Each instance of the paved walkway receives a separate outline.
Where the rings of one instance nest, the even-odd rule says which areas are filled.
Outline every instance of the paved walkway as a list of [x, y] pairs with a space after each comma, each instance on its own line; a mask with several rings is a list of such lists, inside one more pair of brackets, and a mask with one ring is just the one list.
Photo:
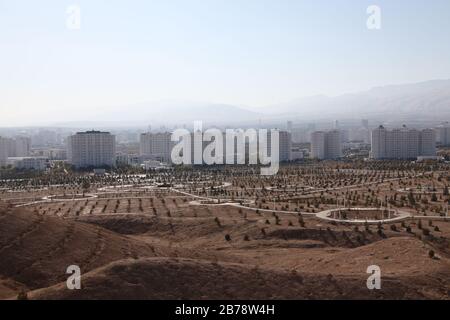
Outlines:
[[[333, 212], [339, 211], [339, 208], [333, 208], [328, 210], [322, 211], [316, 214], [317, 218], [329, 221], [342, 222], [354, 224], [369, 224], [388, 223], [392, 223], [401, 221], [412, 217], [411, 213], [405, 211], [395, 210], [396, 212], [395, 217], [388, 219], [373, 220], [365, 219], [340, 219], [332, 218]], [[354, 210], [365, 211], [380, 210], [380, 208], [340, 208], [342, 210]], [[393, 209], [390, 210], [393, 211]]]
[[[332, 212], [338, 210], [337, 208], [326, 210], [316, 213], [292, 211], [269, 209], [265, 209], [247, 206], [236, 202], [227, 202], [231, 199], [222, 199], [220, 204], [217, 199], [204, 196], [197, 195], [171, 187], [172, 188], [161, 188], [161, 189], [169, 190], [198, 200], [190, 201], [190, 205], [218, 206], [231, 206], [248, 210], [273, 213], [294, 215], [311, 216], [328, 221], [334, 221], [339, 223], [356, 224], [364, 224], [393, 223], [412, 218], [416, 219], [433, 220], [450, 220], [450, 217], [432, 216], [416, 216], [409, 212], [396, 209], [396, 216], [389, 219], [376, 220], [358, 219], [348, 220], [331, 218]], [[44, 203], [62, 201], [60, 202], [73, 201], [83, 201], [95, 198], [99, 195], [112, 194], [108, 192], [99, 192], [95, 193], [89, 193], [89, 198], [59, 199], [51, 199], [51, 196], [42, 198], [41, 200], [29, 202], [15, 206], [17, 207], [22, 207], [40, 203]], [[111, 200], [135, 198], [144, 198], [141, 196], [136, 196], [132, 197], [108, 198], [96, 198], [100, 200]], [[379, 208], [349, 208], [355, 210], [379, 210]], [[222, 188], [230, 186], [232, 184], [224, 181], [223, 185], [214, 188]], [[354, 186], [348, 186], [344, 187], [340, 187], [327, 190], [335, 190], [343, 188], [356, 187]], [[254, 204], [254, 200], [243, 200], [250, 204]], [[210, 203], [203, 203], [204, 200]], [[397, 179], [391, 179], [384, 182], [393, 180]]]
[[[262, 212], [275, 212], [279, 214], [290, 214], [306, 216], [313, 216], [319, 219], [329, 221], [333, 221], [341, 223], [356, 224], [368, 224], [389, 223], [393, 223], [412, 218], [425, 220], [429, 219], [438, 220], [450, 220], [450, 217], [430, 216], [415, 216], [409, 212], [395, 209], [396, 213], [395, 217], [388, 219], [375, 220], [361, 219], [346, 220], [342, 219], [336, 219], [331, 217], [332, 212], [338, 210], [338, 208], [334, 208], [316, 213], [303, 212], [267, 209], [262, 209], [243, 205], [233, 202], [225, 202], [228, 200], [223, 199], [224, 202], [218, 203], [218, 199], [195, 195], [180, 190], [172, 189], [172, 191], [201, 200], [212, 202], [213, 203], [204, 203], [195, 200], [190, 202], [191, 205], [218, 206], [232, 206], [244, 209]], [[350, 209], [362, 211], [380, 210], [380, 208], [352, 208]]]

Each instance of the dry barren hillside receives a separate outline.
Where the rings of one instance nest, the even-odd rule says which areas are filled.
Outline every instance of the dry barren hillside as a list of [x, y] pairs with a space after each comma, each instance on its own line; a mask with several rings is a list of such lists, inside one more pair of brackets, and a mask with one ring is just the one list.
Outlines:
[[126, 297], [128, 299], [319, 299], [375, 298], [380, 299], [405, 298], [442, 298], [438, 292], [422, 290], [419, 284], [409, 284], [401, 279], [388, 279], [383, 282], [383, 291], [370, 291], [366, 289], [364, 277], [348, 276], [340, 276], [336, 277], [323, 274], [317, 274], [284, 271], [251, 267], [241, 264], [217, 263], [201, 260], [166, 258], [145, 258], [137, 260], [124, 260], [112, 263], [104, 267], [91, 272], [83, 278], [83, 290], [67, 290], [64, 283], [48, 288], [31, 292], [29, 298], [36, 299], [119, 299]]
[[0, 296], [4, 297], [21, 290], [26, 290], [49, 286], [63, 280], [67, 277], [66, 270], [69, 265], [79, 265], [82, 271], [89, 271], [116, 260], [127, 258], [138, 258], [142, 256], [154, 256], [159, 253], [152, 246], [112, 232], [97, 226], [50, 217], [29, 212], [23, 209], [8, 209], [3, 205], [0, 210]]
[[[19, 292], [25, 291], [29, 299], [276, 299], [448, 299], [450, 287], [450, 267], [447, 244], [442, 238], [421, 239], [413, 226], [413, 233], [385, 228], [381, 237], [373, 230], [354, 230], [352, 226], [330, 225], [312, 218], [299, 223], [289, 216], [280, 218], [278, 223], [267, 224], [266, 217], [239, 211], [235, 208], [221, 207], [210, 211], [217, 217], [165, 217], [143, 214], [90, 215], [81, 217], [59, 218], [21, 208], [12, 209], [2, 205], [0, 209], [0, 298], [15, 298]], [[66, 286], [66, 267], [73, 264], [80, 265], [82, 272], [82, 290], [68, 290]], [[369, 291], [366, 286], [367, 268], [370, 264], [380, 266], [382, 273], [382, 290]], [[442, 235], [448, 232], [447, 222], [436, 223]], [[189, 210], [207, 210], [202, 207], [194, 207]], [[429, 254], [432, 249], [435, 255], [432, 259]]]

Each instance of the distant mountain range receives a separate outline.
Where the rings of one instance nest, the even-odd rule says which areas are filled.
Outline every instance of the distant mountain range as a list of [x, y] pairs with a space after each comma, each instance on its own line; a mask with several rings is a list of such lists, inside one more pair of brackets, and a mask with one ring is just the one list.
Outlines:
[[[125, 106], [103, 108], [103, 111], [93, 111], [90, 122], [85, 124], [91, 128], [95, 123], [95, 119], [101, 119], [101, 124], [140, 125], [166, 125], [183, 124], [192, 125], [193, 121], [200, 120], [207, 124], [233, 124], [256, 123], [262, 119], [264, 123], [289, 120], [318, 121], [336, 119], [358, 119], [365, 118], [375, 120], [405, 121], [424, 120], [438, 121], [450, 119], [450, 80], [434, 80], [415, 84], [393, 85], [374, 88], [368, 91], [331, 97], [327, 96], [317, 96], [302, 98], [285, 103], [258, 108], [249, 108], [231, 105], [214, 103], [181, 101], [175, 100], [136, 104]], [[65, 126], [70, 124], [65, 122]]]
[[237, 106], [217, 103], [199, 102], [172, 100], [134, 104], [133, 105], [105, 108], [98, 116], [103, 122], [107, 121], [116, 122], [120, 118], [122, 124], [133, 124], [178, 125], [185, 125], [192, 126], [194, 121], [201, 121], [207, 124], [242, 123], [249, 122], [253, 122], [263, 115], [257, 112], [251, 111]]
[[450, 80], [435, 80], [415, 84], [395, 85], [374, 88], [364, 92], [342, 95], [334, 97], [317, 96], [300, 99], [286, 103], [266, 107], [261, 110], [280, 118], [329, 119], [361, 118], [378, 119], [403, 120], [412, 120], [416, 119], [433, 120], [450, 119]]

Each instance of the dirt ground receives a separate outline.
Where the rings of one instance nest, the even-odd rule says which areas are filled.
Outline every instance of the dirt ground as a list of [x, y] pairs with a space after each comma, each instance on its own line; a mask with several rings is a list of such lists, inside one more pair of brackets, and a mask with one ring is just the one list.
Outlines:
[[[313, 218], [304, 218], [303, 227], [290, 216], [282, 217], [278, 225], [269, 217], [260, 217], [252, 211], [244, 218], [237, 208], [227, 207], [213, 208], [197, 206], [189, 210], [197, 211], [197, 217], [172, 217], [143, 214], [104, 215], [62, 219], [57, 217], [37, 214], [26, 209], [3, 209], [0, 221], [0, 251], [2, 258], [0, 262], [0, 298], [14, 298], [21, 292], [27, 292], [29, 297], [38, 299], [103, 298], [167, 299], [190, 298], [219, 299], [223, 298], [248, 299], [332, 299], [336, 298], [391, 299], [418, 298], [423, 299], [448, 299], [450, 284], [450, 265], [447, 238], [450, 234], [450, 224], [446, 222], [433, 222], [441, 230], [428, 238], [422, 237], [416, 224], [408, 234], [397, 222], [398, 232], [384, 226], [383, 236], [377, 235], [376, 226], [356, 231], [350, 226], [328, 224]], [[83, 290], [68, 290], [65, 283], [67, 265], [79, 265], [82, 271]], [[382, 271], [383, 287], [376, 292], [366, 289], [367, 269], [371, 265], [379, 265]], [[435, 257], [430, 259], [429, 250], [435, 251]]]
[[[328, 169], [318, 168], [303, 172], [304, 176], [300, 179], [297, 172], [286, 171], [275, 181], [256, 180], [252, 175], [242, 175], [239, 180], [229, 178], [230, 184], [222, 189], [212, 188], [220, 184], [213, 179], [195, 187], [185, 187], [182, 194], [172, 189], [143, 189], [137, 185], [105, 192], [101, 185], [93, 187], [88, 191], [96, 197], [80, 196], [82, 190], [72, 187], [50, 187], [45, 190], [16, 188], [15, 192], [2, 191], [0, 205], [0, 299], [26, 298], [31, 299], [450, 299], [450, 221], [442, 218], [442, 208], [449, 199], [442, 192], [448, 184], [448, 175], [443, 171], [428, 173], [416, 170], [379, 170], [372, 174], [358, 168], [336, 168], [329, 165]], [[335, 223], [317, 218], [311, 213], [337, 206], [331, 201], [337, 197], [363, 207], [375, 207], [379, 201], [391, 200], [391, 207], [417, 214], [421, 217], [377, 225], [356, 225], [344, 221]], [[245, 199], [255, 201], [240, 207], [232, 204], [204, 205], [193, 202], [198, 195], [217, 199]], [[82, 290], [69, 290], [66, 285], [67, 269], [71, 265], [78, 265], [82, 273]], [[366, 283], [368, 277], [367, 268], [374, 265], [381, 267], [381, 290], [368, 290]], [[440, 192], [437, 197], [418, 189], [417, 185], [433, 186], [426, 189]], [[412, 196], [401, 191], [408, 186], [418, 192]], [[60, 195], [55, 200], [41, 199], [50, 195]]]

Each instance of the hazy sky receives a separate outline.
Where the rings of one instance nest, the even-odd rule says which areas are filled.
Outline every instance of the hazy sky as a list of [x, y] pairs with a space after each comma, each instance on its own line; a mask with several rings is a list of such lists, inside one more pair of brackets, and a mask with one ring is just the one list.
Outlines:
[[[164, 99], [178, 99], [217, 102], [256, 107], [316, 94], [336, 95], [342, 93], [368, 89], [372, 86], [450, 78], [450, 0], [380, 0], [376, 1], [356, 0], [271, 0], [190, 0], [128, 1], [0, 0], [0, 126], [26, 124], [35, 122], [86, 119], [86, 115], [93, 107], [126, 104]], [[366, 8], [373, 3], [381, 8], [381, 30], [368, 30]], [[76, 3], [81, 9], [81, 30], [72, 30], [67, 27], [67, 7]]]

